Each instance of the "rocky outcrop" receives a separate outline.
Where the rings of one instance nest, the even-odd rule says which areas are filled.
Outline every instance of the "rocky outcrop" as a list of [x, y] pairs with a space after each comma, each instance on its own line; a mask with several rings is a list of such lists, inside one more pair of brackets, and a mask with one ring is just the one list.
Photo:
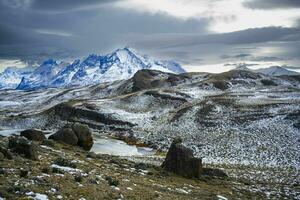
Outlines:
[[35, 129], [27, 129], [29, 130], [25, 130], [20, 133], [20, 135], [25, 137], [26, 138], [30, 140], [39, 141], [41, 142], [45, 140], [46, 138], [43, 132]]
[[202, 172], [202, 159], [193, 157], [193, 151], [189, 149], [182, 145], [182, 141], [181, 138], [176, 138], [172, 143], [168, 152], [165, 160], [162, 165], [162, 168], [167, 171], [172, 172], [181, 176], [188, 178], [198, 178], [201, 176]]
[[87, 125], [85, 125], [78, 123], [72, 123], [74, 124], [69, 124], [67, 125], [57, 132], [49, 137], [49, 139], [51, 139], [65, 143], [74, 146], [79, 146], [83, 148], [84, 150], [88, 151], [92, 148], [93, 144], [93, 139], [92, 134], [90, 130]]
[[129, 122], [119, 120], [112, 117], [111, 115], [103, 113], [97, 112], [97, 111], [84, 108], [76, 107], [68, 103], [62, 103], [57, 105], [51, 109], [53, 109], [56, 116], [58, 116], [63, 120], [65, 120], [71, 122], [76, 122], [80, 120], [92, 121], [99, 124], [99, 123], [107, 125], [125, 126], [132, 127], [135, 125]]
[[175, 86], [183, 82], [183, 81], [188, 79], [188, 77], [184, 74], [172, 74], [154, 70], [142, 69], [144, 70], [140, 70], [129, 80], [131, 81], [133, 86], [132, 88], [132, 92], [140, 91], [146, 89], [151, 89], [161, 87], [166, 87]]
[[37, 144], [29, 140], [24, 137], [19, 137], [13, 136], [9, 138], [9, 142], [8, 146], [12, 151], [24, 156], [26, 158], [34, 160], [38, 160], [38, 150], [37, 152], [38, 147]]

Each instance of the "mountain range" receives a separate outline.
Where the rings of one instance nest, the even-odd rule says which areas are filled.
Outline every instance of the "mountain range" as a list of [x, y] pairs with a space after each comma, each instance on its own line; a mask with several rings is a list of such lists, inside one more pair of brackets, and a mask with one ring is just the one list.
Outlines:
[[[164, 72], [178, 74], [187, 72], [181, 67], [181, 65], [173, 61], [159, 61], [150, 59], [148, 56], [142, 56], [130, 48], [125, 47], [125, 48], [116, 50], [111, 53], [104, 56], [93, 54], [82, 60], [78, 59], [74, 60], [72, 63], [58, 62], [52, 59], [45, 60], [38, 68], [24, 68], [8, 67], [4, 72], [0, 73], [0, 89], [7, 89], [30, 90], [44, 88], [54, 87], [54, 88], [97, 84], [100, 83], [109, 82], [131, 78], [137, 71], [144, 69], [156, 70]], [[269, 76], [296, 75], [300, 73], [288, 70], [282, 67], [276, 66], [256, 70], [252, 70], [244, 66], [240, 66], [235, 69], [238, 70], [246, 70], [264, 74]]]
[[235, 70], [241, 70], [250, 71], [263, 74], [269, 76], [275, 76], [292, 75], [299, 75], [299, 73], [294, 71], [289, 70], [283, 67], [277, 66], [271, 66], [266, 68], [262, 68], [254, 70], [251, 69], [244, 65], [241, 65], [237, 67], [236, 66]]
[[150, 59], [148, 56], [141, 56], [133, 50], [127, 47], [122, 49], [118, 49], [109, 54], [103, 56], [94, 54], [89, 55], [88, 57], [82, 60], [77, 59], [72, 63], [58, 62], [52, 59], [49, 59], [45, 61], [38, 67], [31, 71], [24, 72], [24, 69], [12, 68], [8, 68], [0, 74], [0, 88], [6, 88], [23, 90], [27, 90], [52, 87], [61, 87], [81, 85], [88, 85], [131, 78], [138, 70], [145, 69], [151, 69], [171, 73], [184, 73], [185, 71], [179, 64], [173, 61], [159, 61]]

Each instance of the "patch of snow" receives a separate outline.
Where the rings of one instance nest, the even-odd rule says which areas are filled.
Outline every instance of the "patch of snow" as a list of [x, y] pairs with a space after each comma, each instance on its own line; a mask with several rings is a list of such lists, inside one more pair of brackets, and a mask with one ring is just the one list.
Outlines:
[[71, 174], [77, 174], [79, 173], [84, 176], [86, 176], [89, 174], [84, 173], [82, 170], [69, 167], [57, 165], [58, 164], [52, 164], [51, 166], [52, 168], [56, 168]]
[[217, 195], [218, 200], [229, 200], [227, 198], [220, 195]]

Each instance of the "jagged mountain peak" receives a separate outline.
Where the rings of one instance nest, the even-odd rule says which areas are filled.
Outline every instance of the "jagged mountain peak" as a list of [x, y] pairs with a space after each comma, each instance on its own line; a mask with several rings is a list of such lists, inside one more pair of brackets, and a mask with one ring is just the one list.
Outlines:
[[103, 82], [110, 82], [112, 81], [131, 78], [137, 71], [144, 69], [152, 69], [172, 73], [181, 73], [185, 72], [178, 63], [171, 61], [162, 61], [152, 60], [147, 56], [141, 56], [134, 50], [128, 47], [123, 47], [125, 48], [118, 49], [106, 55], [91, 54], [82, 61], [78, 60], [78, 59], [69, 64], [62, 62], [59, 63], [53, 59], [49, 59], [45, 61], [37, 68], [34, 71], [29, 77], [25, 77], [20, 83], [17, 89], [35, 89], [47, 87], [61, 87], [77, 85], [86, 85], [95, 84]]
[[41, 64], [44, 65], [58, 65], [57, 61], [53, 59], [52, 60], [51, 58], [46, 60]]

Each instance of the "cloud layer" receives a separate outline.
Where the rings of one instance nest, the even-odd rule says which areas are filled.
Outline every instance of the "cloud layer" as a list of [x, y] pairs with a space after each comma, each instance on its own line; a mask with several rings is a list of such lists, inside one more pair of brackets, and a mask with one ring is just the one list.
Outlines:
[[[175, 59], [188, 67], [192, 66], [195, 70], [197, 65], [200, 71], [202, 65], [218, 64], [224, 62], [233, 62], [248, 61], [269, 64], [279, 64], [291, 66], [300, 65], [299, 45], [300, 47], [300, 6], [298, 0], [266, 0], [262, 1], [254, 0], [212, 0], [208, 1], [200, 0], [166, 0], [162, 1], [134, 0], [53, 0], [49, 1], [39, 0], [0, 0], [0, 66], [5, 66], [1, 60], [23, 62], [29, 64], [38, 63], [49, 57], [66, 60], [87, 55], [91, 53], [106, 53], [111, 50], [125, 46], [131, 46], [144, 53], [148, 53], [157, 57], [165, 59]], [[224, 55], [228, 56], [225, 60]]]

